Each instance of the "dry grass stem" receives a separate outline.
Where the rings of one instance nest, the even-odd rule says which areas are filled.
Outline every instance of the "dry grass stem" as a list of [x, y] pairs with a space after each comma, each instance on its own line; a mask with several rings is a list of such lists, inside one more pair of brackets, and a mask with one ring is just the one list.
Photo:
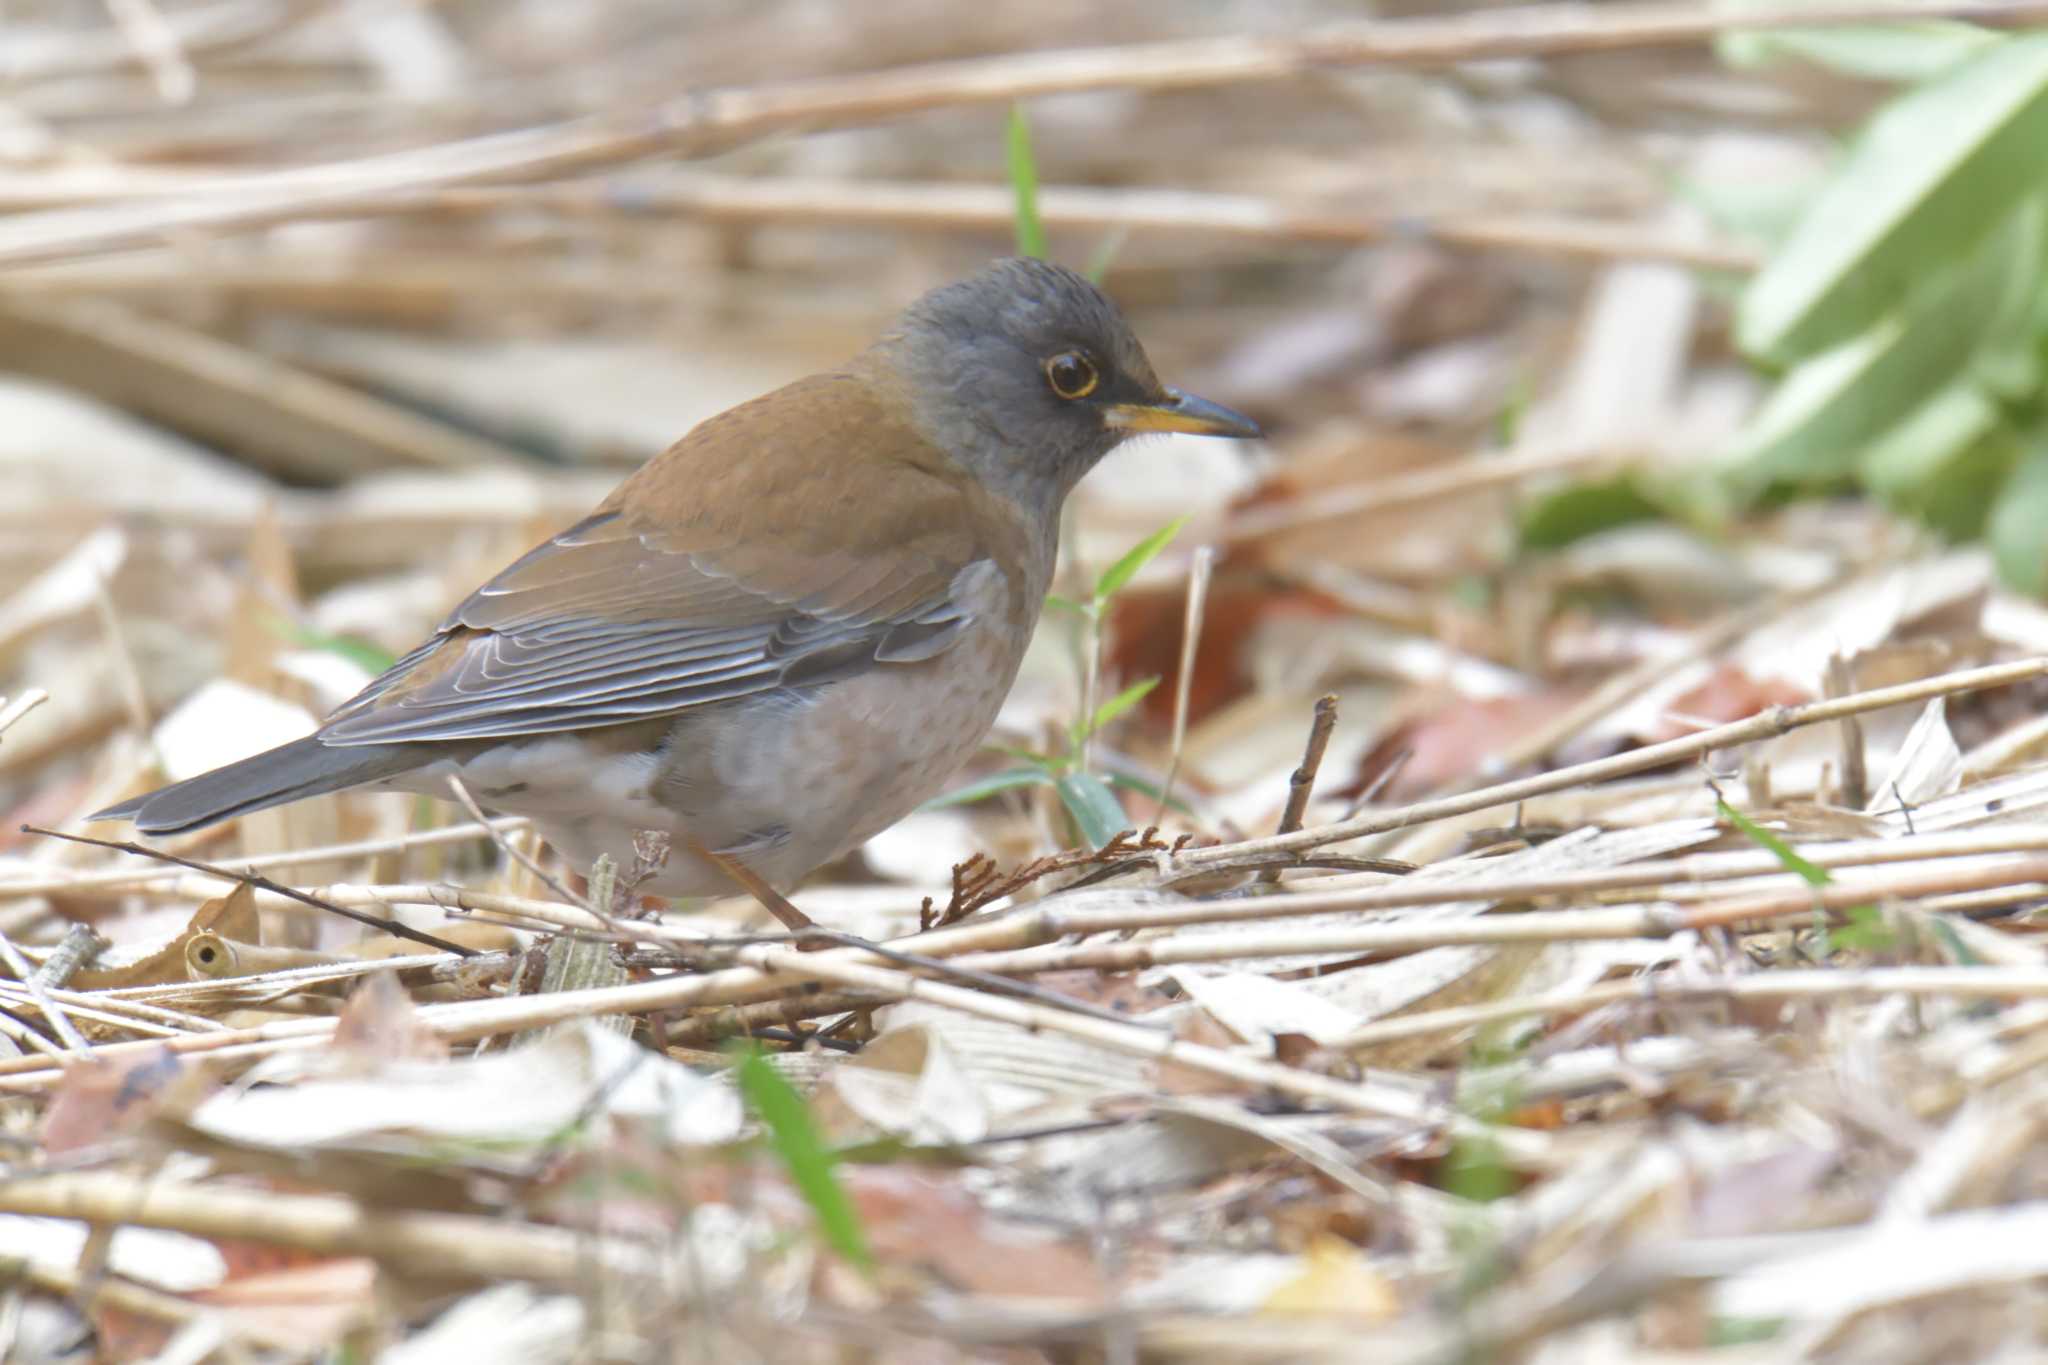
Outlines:
[[1332, 843], [1503, 806], [1573, 787], [1598, 783], [1677, 763], [1696, 760], [1721, 749], [1772, 738], [1809, 726], [1899, 705], [2026, 682], [2048, 674], [2048, 659], [2030, 659], [1960, 671], [1798, 706], [1774, 706], [1752, 717], [1608, 757], [1465, 793], [1380, 812], [1368, 812], [1351, 819], [1286, 835], [1190, 849], [1173, 856], [1170, 873], [1227, 866], [1249, 855], [1304, 851]]

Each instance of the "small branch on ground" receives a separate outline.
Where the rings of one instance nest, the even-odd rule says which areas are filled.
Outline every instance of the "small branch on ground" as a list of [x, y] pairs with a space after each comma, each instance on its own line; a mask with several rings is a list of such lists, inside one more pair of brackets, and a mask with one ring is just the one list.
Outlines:
[[[1326, 749], [1337, 719], [1338, 700], [1334, 695], [1324, 695], [1316, 701], [1302, 763], [1290, 776], [1287, 800], [1275, 833], [1285, 836], [1300, 829]], [[1284, 869], [1274, 865], [1259, 873], [1257, 879], [1262, 884], [1277, 884]]]

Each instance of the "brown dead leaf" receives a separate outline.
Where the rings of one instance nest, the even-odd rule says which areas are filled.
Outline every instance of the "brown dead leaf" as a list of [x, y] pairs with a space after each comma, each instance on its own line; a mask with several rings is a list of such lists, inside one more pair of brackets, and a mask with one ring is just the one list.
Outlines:
[[175, 1324], [162, 1319], [146, 1316], [96, 1301], [91, 1311], [96, 1352], [92, 1360], [110, 1365], [154, 1359], [165, 1349], [175, 1329]]
[[176, 1054], [165, 1048], [148, 1054], [116, 1061], [94, 1058], [68, 1067], [43, 1118], [41, 1133], [42, 1150], [51, 1155], [95, 1146], [130, 1132], [161, 1110], [182, 1079], [192, 1079], [196, 1089], [206, 1084], [192, 1076]]
[[[1228, 554], [1218, 564], [1205, 601], [1202, 628], [1188, 691], [1189, 719], [1193, 725], [1249, 693], [1254, 683], [1249, 646], [1259, 626], [1277, 613], [1328, 619], [1342, 612], [1339, 605], [1320, 594], [1287, 586]], [[1108, 623], [1106, 665], [1111, 676], [1135, 679], [1156, 676], [1162, 680], [1142, 701], [1140, 711], [1154, 727], [1170, 725], [1177, 691], [1185, 622], [1186, 590], [1183, 584], [1166, 587], [1125, 589], [1112, 602]]]
[[391, 971], [382, 971], [369, 976], [350, 995], [340, 1013], [334, 1038], [334, 1050], [370, 1071], [389, 1061], [442, 1061], [450, 1055], [448, 1042], [420, 1024], [416, 1006]]
[[1701, 683], [1673, 700], [1667, 709], [1669, 721], [1641, 738], [1645, 745], [1693, 733], [1700, 723], [1722, 724], [1748, 718], [1776, 705], [1799, 705], [1815, 700], [1810, 694], [1780, 679], [1757, 680], [1737, 665], [1724, 663]]
[[954, 1288], [969, 1291], [1099, 1302], [1105, 1279], [1083, 1250], [1037, 1232], [1008, 1226], [990, 1217], [957, 1180], [911, 1166], [846, 1166], [840, 1173], [866, 1227], [875, 1256], [884, 1263], [925, 1265]]
[[194, 1299], [224, 1312], [229, 1323], [241, 1326], [266, 1341], [317, 1353], [331, 1346], [368, 1316], [377, 1279], [375, 1261], [360, 1257], [301, 1261], [296, 1253], [287, 1253], [291, 1260], [277, 1269], [254, 1270], [257, 1261], [250, 1261], [251, 1273], [235, 1274], [236, 1257], [230, 1254], [231, 1277], [219, 1287], [198, 1292]]
[[168, 943], [143, 958], [111, 968], [91, 968], [73, 974], [71, 989], [88, 991], [146, 985], [184, 983], [193, 977], [187, 954], [194, 940], [210, 934], [232, 943], [261, 945], [261, 929], [253, 888], [243, 883], [227, 896], [206, 902], [195, 912], [185, 929]]
[[[1248, 1090], [1243, 1084], [1211, 1073], [1182, 1066], [1169, 1058], [1159, 1063], [1155, 1080], [1161, 1092], [1170, 1095], [1242, 1095]], [[1174, 1023], [1176, 1040], [1223, 1049], [1237, 1049], [1244, 1041], [1207, 1012], [1198, 1010], [1190, 1012]]]
[[1582, 694], [1576, 689], [1552, 688], [1524, 695], [1483, 700], [1460, 699], [1388, 730], [1360, 761], [1357, 778], [1336, 796], [1356, 797], [1362, 794], [1399, 758], [1399, 768], [1381, 790], [1385, 799], [1395, 801], [1411, 799], [1460, 781], [1484, 775], [1493, 780], [1506, 775], [1486, 771], [1487, 762], [1530, 731], [1539, 728], [1578, 703]]
[[1131, 1015], [1141, 1015], [1177, 1002], [1174, 996], [1158, 988], [1142, 985], [1138, 973], [1089, 970], [1076, 970], [1041, 974], [1033, 979], [1040, 988], [1099, 1007]]

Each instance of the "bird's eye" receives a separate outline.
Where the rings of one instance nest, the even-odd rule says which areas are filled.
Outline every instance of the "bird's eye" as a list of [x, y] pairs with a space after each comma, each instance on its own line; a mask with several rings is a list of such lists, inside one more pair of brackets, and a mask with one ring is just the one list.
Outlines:
[[1052, 389], [1059, 397], [1069, 400], [1084, 398], [1096, 389], [1099, 379], [1099, 374], [1094, 364], [1083, 354], [1069, 351], [1055, 356], [1045, 362], [1045, 373]]

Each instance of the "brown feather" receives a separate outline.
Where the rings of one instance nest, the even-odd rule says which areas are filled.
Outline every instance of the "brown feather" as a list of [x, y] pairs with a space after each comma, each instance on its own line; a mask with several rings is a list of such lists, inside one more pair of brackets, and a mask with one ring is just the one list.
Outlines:
[[322, 735], [331, 743], [354, 744], [552, 732], [622, 722], [779, 686], [794, 678], [842, 677], [902, 657], [930, 657], [920, 632], [942, 649], [969, 613], [951, 597], [961, 571], [984, 559], [1005, 573], [1007, 625], [1026, 626], [1034, 613], [1017, 566], [1031, 550], [1019, 510], [986, 490], [921, 434], [888, 368], [866, 358], [843, 370], [804, 379], [705, 422], [626, 480], [588, 519], [520, 558], [454, 610], [436, 637], [335, 713]]

